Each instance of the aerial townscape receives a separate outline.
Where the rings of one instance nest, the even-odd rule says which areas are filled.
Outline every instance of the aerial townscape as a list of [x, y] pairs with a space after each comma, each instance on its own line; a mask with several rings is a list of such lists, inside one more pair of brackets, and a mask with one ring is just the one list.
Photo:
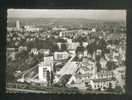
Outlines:
[[6, 72], [6, 89], [8, 93], [22, 93], [26, 92], [33, 93], [125, 93], [126, 83], [126, 22], [121, 22], [97, 20], [64, 18], [65, 19], [53, 18], [36, 18], [32, 19], [24, 18], [9, 18], [7, 22], [7, 50], [6, 57], [7, 61]]

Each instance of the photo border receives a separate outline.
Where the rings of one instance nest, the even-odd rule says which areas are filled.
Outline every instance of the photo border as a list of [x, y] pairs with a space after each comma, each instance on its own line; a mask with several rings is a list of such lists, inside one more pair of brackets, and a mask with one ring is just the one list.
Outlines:
[[[132, 34], [132, 11], [130, 7], [130, 3], [129, 0], [111, 0], [107, 1], [103, 0], [73, 0], [67, 1], [61, 0], [63, 1], [57, 0], [36, 0], [38, 1], [32, 0], [11, 0], [7, 2], [2, 2], [3, 4], [1, 5], [0, 12], [0, 47], [1, 45], [0, 54], [1, 58], [0, 59], [0, 67], [1, 65], [0, 72], [0, 97], [7, 100], [9, 99], [16, 100], [19, 98], [20, 100], [31, 99], [35, 99], [33, 100], [40, 99], [51, 99], [49, 100], [56, 99], [66, 99], [64, 100], [71, 99], [87, 99], [98, 100], [96, 99], [104, 100], [108, 99], [109, 100], [125, 100], [132, 99], [131, 97], [132, 95], [132, 85], [131, 87], [132, 82], [131, 73], [132, 69], [131, 64], [132, 66], [131, 58], [132, 60], [132, 49], [131, 44]], [[122, 95], [104, 94], [69, 94], [71, 95], [63, 94], [34, 94], [30, 93], [26, 94], [6, 94], [5, 91], [6, 91], [5, 86], [6, 80], [5, 82], [6, 76], [5, 74], [6, 70], [6, 37], [7, 29], [6, 31], [7, 21], [7, 10], [8, 8], [12, 8], [17, 9], [15, 8], [24, 9], [97, 9], [101, 10], [106, 9], [126, 9], [127, 11], [127, 22], [126, 20], [127, 26], [127, 43], [126, 62], [127, 62], [126, 81], [127, 85], [126, 86], [126, 94]]]

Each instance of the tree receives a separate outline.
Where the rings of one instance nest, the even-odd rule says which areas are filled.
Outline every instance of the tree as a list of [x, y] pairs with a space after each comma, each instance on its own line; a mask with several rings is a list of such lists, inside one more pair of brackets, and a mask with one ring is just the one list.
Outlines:
[[96, 64], [97, 68], [97, 72], [100, 72], [101, 70], [101, 65], [98, 61]]
[[51, 86], [53, 83], [54, 75], [53, 71], [51, 71], [51, 75], [50, 80]]
[[66, 44], [62, 44], [61, 47], [62, 45], [62, 51], [67, 50], [67, 48]]
[[17, 60], [26, 59], [28, 56], [28, 52], [26, 51], [22, 51], [15, 54], [17, 55], [15, 56]]
[[71, 76], [71, 74], [67, 74], [63, 76], [62, 77], [60, 80], [60, 86], [61, 86], [65, 87], [66, 84], [69, 80]]
[[111, 92], [112, 90], [112, 83], [109, 83], [109, 88], [106, 90]]
[[50, 71], [49, 73], [48, 69], [46, 73], [48, 74], [46, 74], [48, 85], [49, 87], [50, 83]]
[[9, 64], [6, 66], [6, 80], [10, 82], [15, 81], [14, 73], [17, 69], [19, 65], [19, 64], [16, 63], [16, 61], [11, 62], [13, 61], [7, 63]]
[[108, 69], [108, 70], [112, 70], [116, 68], [117, 67], [119, 67], [112, 61], [108, 61], [106, 65]]

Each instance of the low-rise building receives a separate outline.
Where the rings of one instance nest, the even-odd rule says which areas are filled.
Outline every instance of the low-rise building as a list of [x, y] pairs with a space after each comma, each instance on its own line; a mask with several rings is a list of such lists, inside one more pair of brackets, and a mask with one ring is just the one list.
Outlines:
[[60, 52], [55, 51], [57, 52], [54, 52], [54, 59], [57, 60], [64, 60], [69, 58], [69, 56], [68, 52], [64, 51]]
[[107, 61], [103, 58], [100, 59], [101, 68], [103, 69], [107, 69], [106, 65], [107, 63]]
[[88, 42], [83, 42], [82, 46], [83, 44], [83, 47], [87, 47], [88, 46]]
[[96, 68], [95, 62], [93, 60], [86, 57], [85, 56], [82, 60], [80, 67], [78, 71], [80, 74], [89, 74], [91, 75], [95, 74], [97, 69]]
[[[109, 88], [113, 88], [114, 89], [116, 87], [116, 79], [115, 78], [112, 78], [110, 79], [111, 78], [107, 79], [106, 77], [105, 79], [94, 79], [90, 81], [90, 84], [91, 84], [93, 90], [98, 90], [99, 89], [102, 90], [102, 91]], [[112, 84], [110, 85], [110, 84]], [[111, 87], [110, 87], [111, 86]]]
[[90, 83], [92, 87], [93, 90], [99, 89], [104, 90], [109, 88], [111, 84], [111, 88], [115, 88], [116, 84], [116, 77], [115, 79], [114, 75], [112, 71], [102, 71], [100, 72], [99, 72], [93, 76], [93, 77], [90, 81]]
[[31, 51], [32, 54], [37, 55], [38, 55], [39, 52], [38, 52], [37, 48], [32, 48]]
[[40, 30], [39, 28], [31, 26], [25, 26], [24, 25], [25, 31], [30, 32], [36, 32]]
[[40, 53], [44, 55], [44, 56], [48, 56], [50, 53], [50, 49], [40, 49], [39, 52]]
[[74, 55], [75, 55], [76, 51], [75, 53], [77, 47], [79, 46], [79, 42], [71, 42], [73, 43], [69, 42], [67, 44], [67, 48], [69, 52], [70, 53]]
[[79, 89], [86, 90], [87, 88], [85, 84], [85, 81], [88, 81], [86, 79], [87, 77], [75, 75], [73, 75], [69, 80], [67, 83], [67, 86], [70, 87], [75, 87]]
[[[18, 49], [19, 52], [24, 50], [25, 52], [27, 49], [27, 47], [25, 46], [20, 46]], [[33, 51], [32, 50], [32, 52], [33, 52]]]

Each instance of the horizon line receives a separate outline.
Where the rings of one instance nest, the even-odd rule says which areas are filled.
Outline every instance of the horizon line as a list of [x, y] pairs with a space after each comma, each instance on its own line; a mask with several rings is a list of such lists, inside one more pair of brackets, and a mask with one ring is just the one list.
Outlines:
[[45, 19], [82, 19], [96, 21], [114, 21], [118, 22], [116, 21], [120, 22], [118, 21], [125, 22], [127, 21], [125, 20], [120, 20], [122, 19], [118, 20], [114, 20], [110, 19], [112, 20], [108, 19], [110, 20], [104, 19], [97, 19], [83, 18], [71, 18], [73, 17], [69, 18], [71, 17], [66, 18], [62, 18], [61, 16], [61, 18], [53, 17], [9, 17], [6, 19], [10, 18], [14, 18], [23, 19], [40, 19], [38, 18]]

